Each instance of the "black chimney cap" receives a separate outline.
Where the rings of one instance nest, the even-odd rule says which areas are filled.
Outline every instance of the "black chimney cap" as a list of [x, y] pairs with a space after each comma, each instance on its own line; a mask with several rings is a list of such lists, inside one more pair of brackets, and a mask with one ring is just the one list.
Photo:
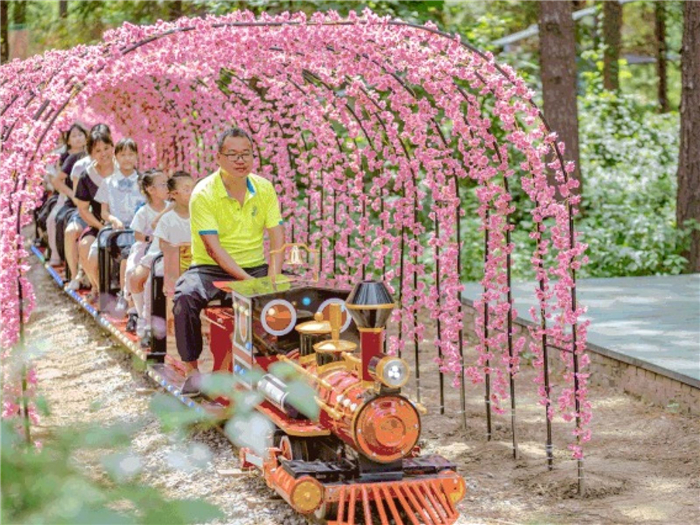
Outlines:
[[392, 311], [395, 306], [393, 299], [387, 287], [383, 282], [371, 280], [367, 280], [356, 284], [354, 288], [346, 300], [346, 305], [358, 328], [384, 328]]

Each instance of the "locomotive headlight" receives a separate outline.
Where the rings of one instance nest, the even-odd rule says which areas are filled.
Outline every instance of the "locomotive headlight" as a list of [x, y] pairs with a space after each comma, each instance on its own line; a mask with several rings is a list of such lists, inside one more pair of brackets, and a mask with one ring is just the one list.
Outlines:
[[400, 388], [405, 385], [409, 378], [409, 367], [406, 361], [400, 358], [393, 356], [376, 356], [370, 361], [369, 368], [370, 373], [379, 381], [386, 386], [390, 388]]

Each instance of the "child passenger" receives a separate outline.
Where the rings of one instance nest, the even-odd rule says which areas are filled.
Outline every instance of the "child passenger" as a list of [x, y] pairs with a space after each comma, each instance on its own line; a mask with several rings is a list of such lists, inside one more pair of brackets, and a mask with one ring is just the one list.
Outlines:
[[[95, 196], [95, 200], [101, 204], [101, 212], [103, 220], [112, 226], [113, 230], [120, 230], [131, 223], [137, 211], [146, 201], [139, 187], [139, 175], [136, 169], [138, 158], [138, 149], [136, 144], [131, 138], [123, 138], [116, 144], [114, 152], [119, 168], [104, 183], [99, 189]], [[124, 275], [126, 267], [126, 259], [121, 263], [120, 280], [122, 290], [117, 307], [117, 311], [126, 312], [128, 292], [128, 287], [125, 287]], [[94, 247], [90, 252], [91, 265], [97, 266], [98, 251]]]
[[129, 319], [127, 323], [126, 330], [131, 333], [135, 333], [138, 319], [142, 317], [143, 305], [143, 283], [148, 275], [141, 277], [145, 269], [139, 265], [147, 251], [153, 239], [154, 226], [165, 211], [167, 206], [168, 188], [167, 177], [161, 170], [151, 169], [142, 174], [139, 179], [141, 192], [146, 197], [147, 203], [138, 209], [130, 225], [135, 234], [136, 241], [132, 247], [127, 262], [125, 280], [135, 307], [129, 311]]
[[[191, 244], [189, 205], [191, 193], [194, 186], [194, 180], [189, 174], [183, 171], [179, 171], [174, 173], [168, 181], [169, 196], [173, 207], [164, 213], [158, 222], [153, 234], [154, 241], [132, 278], [132, 292], [138, 289], [143, 292], [145, 283], [143, 310], [139, 312], [141, 319], [140, 326], [150, 325], [151, 297], [151, 286], [152, 278], [150, 274], [151, 262], [159, 253], [163, 252], [163, 260], [167, 269], [164, 273], [164, 292], [166, 296], [173, 297], [175, 284], [179, 276], [179, 250], [182, 245]], [[163, 265], [157, 265], [156, 271], [160, 276], [163, 269]]]
[[136, 143], [131, 138], [124, 138], [117, 142], [114, 152], [119, 168], [113, 175], [108, 178], [96, 194], [95, 199], [102, 204], [102, 216], [105, 222], [112, 225], [115, 230], [124, 229], [125, 224], [130, 224], [134, 217], [138, 208], [145, 204], [145, 198], [139, 189], [139, 175], [136, 169], [138, 158], [138, 149]]

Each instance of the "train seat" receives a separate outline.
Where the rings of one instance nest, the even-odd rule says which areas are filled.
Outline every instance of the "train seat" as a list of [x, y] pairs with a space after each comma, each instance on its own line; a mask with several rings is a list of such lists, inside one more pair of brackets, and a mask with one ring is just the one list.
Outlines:
[[99, 301], [98, 308], [100, 312], [108, 312], [112, 311], [116, 302], [116, 295], [121, 290], [120, 279], [120, 268], [122, 261], [127, 260], [131, 247], [135, 241], [134, 231], [129, 229], [115, 230], [110, 226], [104, 226], [97, 235], [98, 250], [99, 286]]

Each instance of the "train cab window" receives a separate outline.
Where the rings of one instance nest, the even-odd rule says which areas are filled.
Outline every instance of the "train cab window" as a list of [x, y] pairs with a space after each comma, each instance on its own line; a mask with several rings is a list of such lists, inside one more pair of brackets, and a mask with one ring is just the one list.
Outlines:
[[292, 304], [285, 300], [277, 299], [266, 304], [261, 314], [261, 322], [265, 330], [272, 335], [277, 336], [283, 336], [292, 331], [297, 321], [297, 313]]

